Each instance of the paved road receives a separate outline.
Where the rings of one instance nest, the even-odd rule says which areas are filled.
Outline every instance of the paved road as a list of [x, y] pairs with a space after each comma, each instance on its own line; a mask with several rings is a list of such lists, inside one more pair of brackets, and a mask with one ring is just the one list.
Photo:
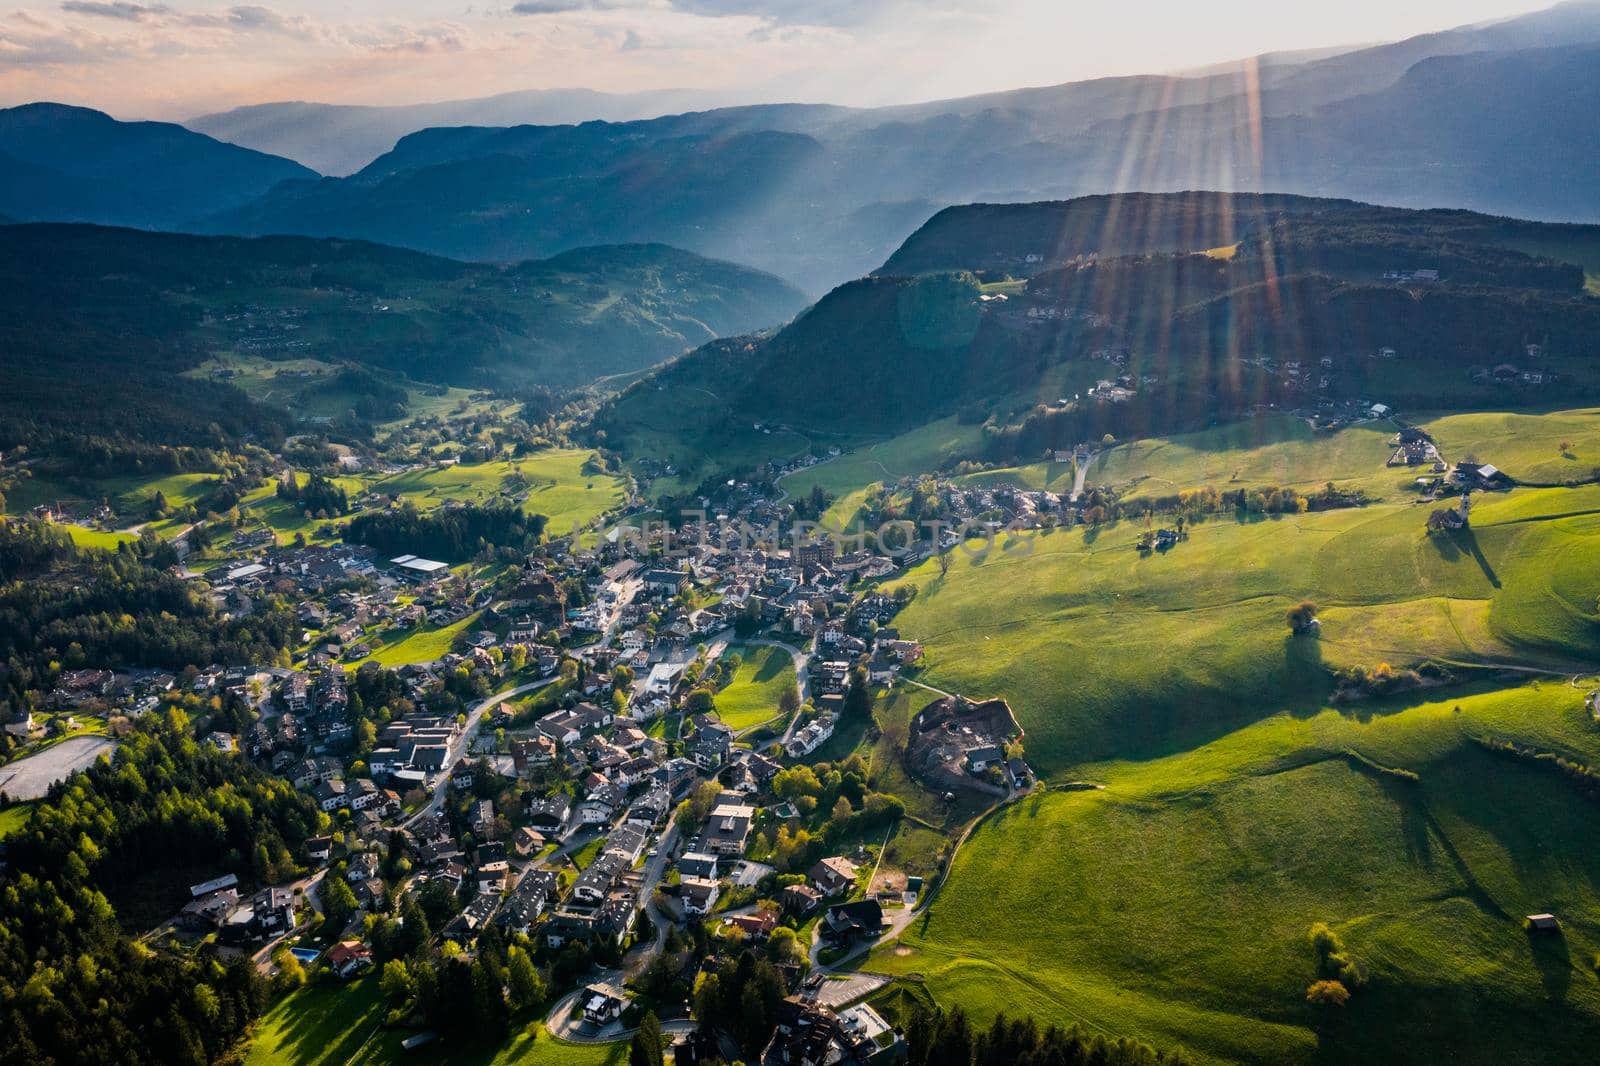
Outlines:
[[502, 691], [482, 701], [469, 712], [465, 726], [449, 747], [445, 762], [437, 778], [432, 797], [426, 805], [402, 823], [400, 827], [409, 827], [426, 815], [437, 813], [441, 808], [449, 786], [450, 773], [470, 749], [486, 713], [503, 702], [543, 688], [559, 680], [558, 675]]
[[635, 948], [623, 962], [629, 978], [642, 973], [662, 950], [665, 941], [669, 919], [656, 908], [654, 901], [655, 891], [663, 876], [678, 841], [679, 832], [675, 823], [670, 823], [656, 844], [656, 855], [646, 862], [638, 896], [643, 902], [643, 909], [652, 922], [655, 934], [653, 942], [647, 946]]
[[1069, 498], [1070, 502], [1077, 502], [1084, 492], [1088, 471], [1098, 453], [1091, 451], [1086, 453], [1082, 452], [1075, 452], [1075, 458], [1076, 470], [1074, 486]]

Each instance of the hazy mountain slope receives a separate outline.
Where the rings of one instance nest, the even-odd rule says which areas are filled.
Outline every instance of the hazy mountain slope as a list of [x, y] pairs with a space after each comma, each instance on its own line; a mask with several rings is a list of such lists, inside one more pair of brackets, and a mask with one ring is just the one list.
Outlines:
[[[1109, 432], [1120, 438], [1195, 429], [1264, 405], [1314, 409], [1319, 400], [1379, 399], [1402, 406], [1502, 406], [1551, 402], [1549, 388], [1507, 390], [1469, 369], [1528, 362], [1559, 379], [1561, 401], [1600, 396], [1600, 300], [1583, 295], [1584, 272], [1577, 264], [1531, 253], [1557, 245], [1592, 256], [1600, 246], [1600, 227], [1558, 227], [1451, 211], [1411, 211], [1339, 201], [1215, 194], [1138, 195], [1049, 204], [977, 206], [942, 213], [927, 230], [966, 236], [966, 251], [937, 261], [994, 262], [996, 252], [1047, 247], [1051, 233], [1095, 237], [1043, 262], [1024, 287], [996, 300], [967, 272], [888, 274], [842, 285], [776, 335], [711, 344], [663, 367], [602, 409], [595, 424], [625, 453], [660, 388], [714, 395], [727, 416], [820, 434], [889, 435], [955, 413], [989, 424], [986, 438], [996, 459], [1028, 458]], [[1129, 392], [1111, 403], [1081, 398], [1097, 381], [1126, 375]], [[1239, 241], [1229, 256], [1192, 253], [1228, 236]], [[1435, 281], [1396, 281], [1392, 271], [1437, 269]], [[908, 247], [942, 254], [950, 246], [919, 236]], [[1382, 348], [1394, 348], [1399, 358], [1377, 359]], [[1117, 352], [1125, 367], [1104, 360]]]
[[470, 126], [564, 125], [596, 120], [624, 122], [689, 111], [723, 107], [737, 103], [733, 94], [694, 90], [669, 90], [618, 94], [580, 88], [519, 91], [481, 98], [412, 105], [382, 106], [339, 105], [307, 102], [276, 102], [248, 106], [188, 119], [183, 126], [219, 140], [296, 160], [325, 175], [344, 176], [362, 169], [408, 134], [427, 128]]
[[1168, 194], [1125, 193], [1028, 204], [975, 204], [946, 208], [913, 233], [877, 272], [883, 274], [911, 274], [943, 270], [993, 270], [1023, 277], [1084, 255], [1108, 256], [1204, 250], [1230, 245], [1259, 226], [1286, 213], [1348, 210], [1359, 206], [1350, 202], [1282, 195], [1236, 194], [1197, 191]]
[[1535, 222], [1457, 210], [1424, 211], [1378, 208], [1355, 201], [1256, 193], [1179, 192], [1154, 194], [1126, 193], [1038, 203], [965, 205], [942, 210], [910, 236], [877, 272], [883, 274], [914, 274], [932, 271], [971, 270], [1028, 278], [1081, 257], [1207, 251], [1272, 236], [1273, 254], [1308, 256], [1292, 269], [1321, 269], [1319, 255], [1353, 237], [1370, 238], [1389, 255], [1420, 241], [1415, 251], [1383, 262], [1382, 270], [1439, 265], [1454, 243], [1556, 257], [1593, 273], [1600, 272], [1600, 226]]
[[578, 386], [605, 375], [637, 371], [719, 335], [781, 324], [803, 307], [803, 295], [776, 277], [659, 245], [586, 249], [506, 268], [460, 262], [363, 242], [284, 237], [254, 239], [206, 237], [68, 225], [40, 224], [8, 227], [0, 244], [0, 449], [26, 443], [48, 447], [95, 436], [166, 445], [209, 443], [291, 422], [284, 411], [266, 414], [223, 386], [182, 376], [213, 356], [355, 364], [423, 381], [496, 386]]
[[216, 141], [173, 124], [147, 122], [121, 123], [98, 111], [53, 104], [32, 104], [0, 111], [0, 209], [21, 220], [102, 222], [145, 227], [176, 227], [204, 215], [253, 200], [281, 181], [316, 176], [298, 163]]

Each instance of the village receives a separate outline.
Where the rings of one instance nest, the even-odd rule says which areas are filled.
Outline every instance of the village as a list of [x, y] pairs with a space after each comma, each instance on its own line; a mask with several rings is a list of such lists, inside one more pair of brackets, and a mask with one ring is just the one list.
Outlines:
[[[877, 869], [900, 800], [869, 791], [859, 759], [830, 740], [869, 724], [874, 694], [916, 668], [923, 651], [892, 626], [901, 603], [875, 583], [928, 556], [928, 544], [894, 554], [802, 532], [752, 540], [753, 523], [774, 532], [786, 509], [760, 492], [741, 492], [735, 513], [546, 543], [515, 567], [492, 573], [352, 544], [283, 544], [246, 528], [227, 543], [228, 560], [205, 571], [183, 570], [226, 618], [247, 618], [274, 598], [295, 601], [301, 644], [292, 662], [168, 673], [85, 668], [64, 671], [35, 714], [6, 727], [20, 739], [45, 743], [95, 722], [98, 755], [139, 717], [198, 699], [239, 708], [232, 730], [216, 716], [202, 743], [271, 771], [315, 802], [322, 826], [306, 843], [305, 873], [286, 883], [250, 882], [230, 873], [191, 886], [189, 902], [145, 936], [176, 950], [250, 956], [269, 977], [293, 961], [349, 981], [382, 964], [373, 930], [425, 900], [441, 947], [469, 953], [485, 930], [528, 943], [573, 986], [552, 991], [551, 1031], [574, 1040], [618, 1039], [637, 1025], [643, 999], [668, 1022], [688, 1010], [659, 991], [688, 973], [659, 974], [663, 965], [713, 967], [719, 956], [756, 944], [777, 963], [792, 997], [763, 1062], [892, 1062], [902, 1044], [894, 1029], [860, 999], [872, 988], [831, 979], [831, 967], [903, 926], [918, 905], [923, 880]], [[1013, 718], [993, 736], [968, 730], [969, 757], [922, 779], [927, 787], [1003, 797], [1032, 787]], [[793, 681], [756, 727], [725, 724], [714, 703], [738, 656], [772, 648], [791, 661]], [[442, 632], [450, 642], [435, 658], [398, 663], [380, 653], [408, 634]], [[663, 950], [672, 928], [707, 945], [695, 960]], [[694, 1062], [695, 1026], [683, 1020], [678, 1062]], [[1005, 497], [1005, 505], [1032, 514], [1034, 499]], [[989, 504], [951, 497], [956, 515]]]

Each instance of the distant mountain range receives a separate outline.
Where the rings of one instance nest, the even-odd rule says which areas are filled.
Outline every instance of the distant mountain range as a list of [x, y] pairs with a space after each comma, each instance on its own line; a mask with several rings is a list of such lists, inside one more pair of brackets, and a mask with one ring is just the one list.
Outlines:
[[[318, 178], [297, 165], [252, 153], [225, 156], [241, 169], [231, 182], [215, 175], [194, 192], [196, 166], [149, 147], [152, 128], [135, 123], [60, 158], [36, 144], [26, 156], [13, 147], [15, 121], [0, 121], [0, 152], [26, 160], [0, 180], [0, 210], [23, 219], [73, 218], [234, 234], [292, 233], [365, 239], [465, 259], [517, 261], [593, 244], [663, 242], [784, 275], [815, 295], [875, 268], [921, 223], [949, 204], [1065, 199], [1089, 193], [1198, 189], [1289, 192], [1419, 207], [1458, 206], [1498, 214], [1579, 221], [1600, 220], [1600, 142], [1593, 137], [1593, 115], [1600, 112], [1600, 3], [1585, 1], [1501, 22], [1331, 54], [1283, 54], [1201, 75], [1114, 78], [871, 110], [794, 103], [735, 107], [636, 121], [506, 127], [460, 126], [417, 130], [347, 178]], [[128, 177], [138, 196], [60, 179], [93, 167]], [[289, 111], [261, 112], [266, 128], [294, 123]], [[315, 128], [346, 120], [318, 109], [307, 120]], [[243, 152], [190, 133], [211, 154]], [[77, 112], [60, 111], [62, 122], [86, 122]]]
[[296, 102], [266, 103], [195, 117], [182, 124], [188, 128], [225, 142], [293, 159], [322, 174], [339, 177], [353, 173], [392, 148], [405, 135], [427, 128], [465, 126], [561, 125], [597, 120], [619, 122], [742, 103], [735, 94], [695, 90], [667, 90], [620, 94], [573, 88], [513, 92], [484, 98], [402, 106], [367, 106]]
[[226, 144], [170, 123], [116, 121], [96, 110], [42, 103], [0, 110], [0, 202], [6, 214], [23, 221], [78, 221], [156, 228], [179, 228], [207, 215], [235, 207], [258, 197], [281, 181], [317, 177], [312, 171], [289, 160]]

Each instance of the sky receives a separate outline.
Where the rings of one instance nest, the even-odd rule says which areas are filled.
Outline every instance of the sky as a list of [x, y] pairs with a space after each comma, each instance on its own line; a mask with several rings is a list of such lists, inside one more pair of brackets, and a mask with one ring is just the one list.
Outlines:
[[271, 0], [248, 4], [155, 0], [27, 0], [9, 8], [0, 0], [0, 106], [46, 99], [95, 107], [121, 118], [180, 119], [246, 104], [283, 100], [384, 104], [468, 98], [524, 89], [582, 87], [621, 92], [671, 88], [705, 89], [749, 100], [815, 101], [867, 105], [925, 100], [1110, 75], [1172, 71], [1271, 51], [1384, 41], [1548, 7], [1550, 0], [1355, 0], [1315, 5], [1274, 0], [788, 0]]

